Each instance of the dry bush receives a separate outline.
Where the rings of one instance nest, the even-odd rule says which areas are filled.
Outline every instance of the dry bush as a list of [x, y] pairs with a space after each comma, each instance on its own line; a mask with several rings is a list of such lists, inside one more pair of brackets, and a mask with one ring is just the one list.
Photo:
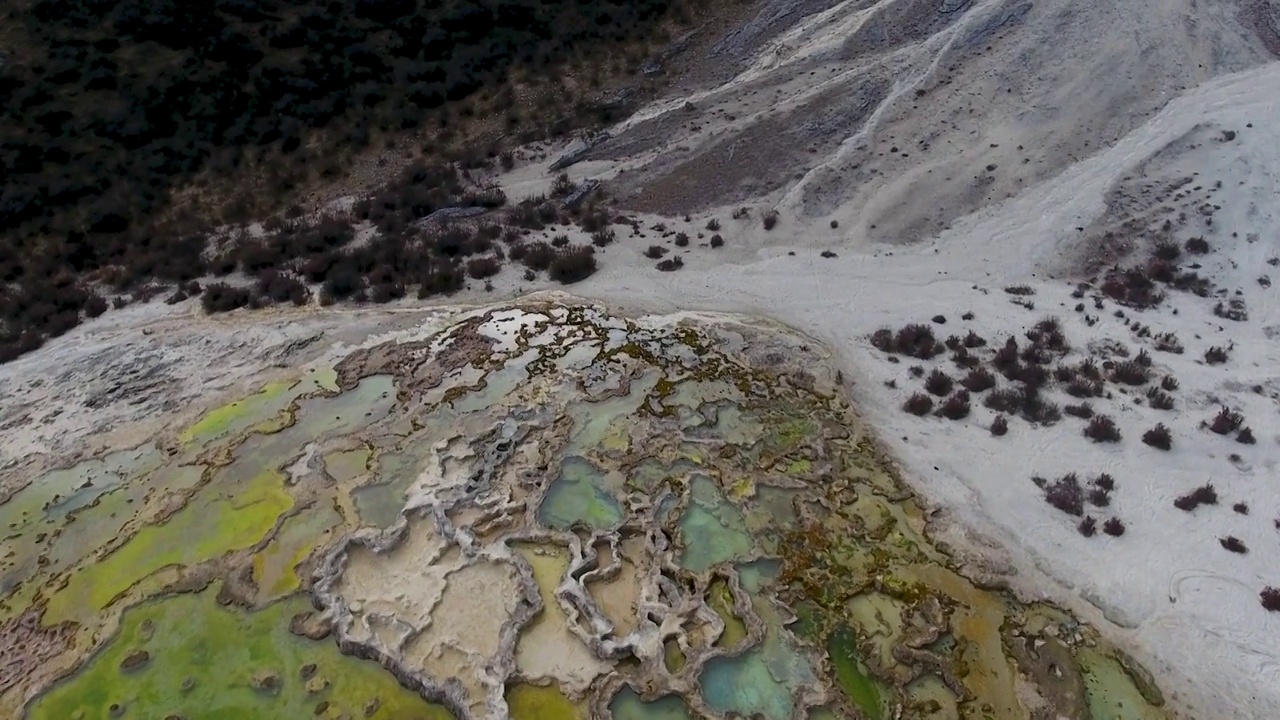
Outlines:
[[1154, 346], [1157, 351], [1167, 352], [1173, 354], [1183, 354], [1184, 348], [1175, 334], [1171, 332], [1155, 336], [1154, 341]]
[[1151, 372], [1148, 366], [1137, 360], [1130, 360], [1116, 363], [1111, 373], [1111, 379], [1115, 382], [1136, 386], [1144, 384], [1150, 380]]
[[934, 369], [925, 380], [924, 386], [926, 391], [937, 396], [944, 396], [951, 392], [954, 384], [952, 378], [945, 373], [938, 369]]
[[1162, 239], [1155, 244], [1152, 254], [1157, 259], [1169, 262], [1173, 262], [1179, 259], [1181, 254], [1181, 250], [1175, 241], [1167, 239]]
[[1238, 538], [1234, 536], [1228, 536], [1218, 539], [1223, 548], [1231, 552], [1239, 554], [1247, 554], [1248, 550], [1244, 543]]
[[1090, 403], [1084, 402], [1082, 403], [1065, 405], [1063, 410], [1067, 415], [1083, 419], [1088, 419], [1093, 417], [1094, 411]]
[[1280, 612], [1280, 589], [1268, 586], [1260, 592], [1260, 598], [1263, 608], [1269, 611], [1276, 612]]
[[1080, 533], [1086, 537], [1091, 537], [1095, 535], [1097, 524], [1095, 519], [1091, 516], [1086, 516], [1077, 526]]
[[497, 275], [501, 269], [501, 264], [495, 257], [477, 257], [469, 260], [466, 265], [466, 271], [469, 276], [474, 279], [479, 280]]
[[1170, 392], [1177, 390], [1179, 386], [1179, 382], [1173, 376], [1169, 375], [1162, 378], [1161, 385], [1161, 389]]
[[1107, 473], [1100, 473], [1091, 483], [1092, 485], [1109, 493], [1115, 489], [1115, 481], [1113, 477]]
[[557, 254], [557, 250], [547, 243], [542, 241], [537, 241], [531, 243], [513, 246], [509, 252], [509, 257], [519, 261], [532, 270], [539, 271], [548, 269]]
[[965, 348], [973, 349], [984, 346], [988, 343], [986, 340], [972, 330], [969, 330], [963, 339], [963, 344]]
[[712, 249], [718, 249], [724, 245], [724, 240], [722, 236], [717, 234], [711, 236], [709, 243]]
[[1044, 486], [1045, 498], [1048, 503], [1057, 509], [1068, 514], [1082, 517], [1084, 508], [1084, 492], [1075, 473], [1070, 473]]
[[779, 218], [779, 214], [775, 211], [771, 210], [766, 212], [762, 220], [763, 227], [766, 231], [770, 231], [777, 225]]
[[674, 242], [675, 246], [680, 247], [687, 247], [690, 241], [689, 237], [686, 233], [680, 232], [675, 235]]
[[1054, 352], [1061, 353], [1069, 352], [1070, 348], [1067, 342], [1059, 319], [1055, 316], [1049, 316], [1041, 320], [1027, 332], [1027, 337], [1034, 343]]
[[971, 410], [969, 393], [964, 390], [959, 390], [942, 403], [936, 414], [951, 420], [957, 420], [965, 418], [969, 415]]
[[923, 416], [928, 414], [933, 409], [934, 401], [929, 395], [920, 392], [916, 392], [904, 403], [903, 407], [904, 411], [917, 416]]
[[663, 260], [655, 266], [659, 271], [670, 272], [678, 270], [684, 266], [683, 258], [678, 255], [664, 260]]
[[548, 274], [551, 279], [563, 284], [570, 284], [578, 282], [592, 275], [597, 269], [597, 263], [594, 254], [594, 249], [590, 246], [580, 246], [572, 248], [567, 248], [557, 251], [548, 268]]
[[980, 365], [981, 361], [978, 357], [970, 353], [962, 344], [954, 350], [951, 360], [958, 367], [965, 369], [975, 368]]
[[1059, 364], [1054, 369], [1053, 374], [1055, 381], [1059, 383], [1068, 384], [1076, 379], [1078, 375], [1075, 367], [1063, 364]]
[[591, 233], [592, 244], [596, 247], [604, 247], [613, 243], [616, 239], [616, 232], [611, 228], [603, 228]]
[[916, 323], [906, 325], [895, 332], [886, 328], [876, 331], [871, 337], [872, 345], [886, 353], [905, 355], [919, 359], [928, 359], [944, 352], [944, 346], [937, 341], [930, 326]]
[[996, 383], [995, 377], [990, 371], [985, 368], [978, 367], [971, 369], [959, 383], [966, 389], [971, 392], [982, 392], [995, 387]]
[[1147, 396], [1150, 406], [1155, 409], [1164, 410], [1171, 410], [1174, 406], [1174, 399], [1166, 393], [1156, 388], [1152, 387], [1147, 391]]
[[1083, 434], [1095, 442], [1120, 442], [1121, 434], [1113, 419], [1106, 415], [1095, 415], [1084, 429]]
[[1167, 451], [1171, 449], [1172, 445], [1172, 438], [1169, 428], [1162, 423], [1158, 423], [1156, 426], [1146, 431], [1142, 436], [1142, 440], [1146, 445]]
[[1189, 512], [1194, 510], [1201, 505], [1216, 505], [1218, 501], [1218, 496], [1212, 483], [1207, 483], [1204, 485], [1196, 488], [1190, 492], [1178, 497], [1174, 502], [1174, 506], [1181, 510]]
[[1228, 361], [1229, 357], [1229, 353], [1226, 349], [1219, 346], [1214, 346], [1206, 350], [1204, 357], [1205, 362], [1210, 365], [1222, 364]]
[[997, 415], [992, 421], [990, 427], [991, 434], [998, 437], [1003, 436], [1008, 433], [1008, 419], [1003, 415]]
[[705, 227], [708, 231], [715, 232], [719, 231], [721, 228], [721, 224], [719, 220], [715, 218], [711, 218], [707, 223]]
[[1015, 285], [1003, 288], [1005, 293], [1016, 296], [1030, 296], [1036, 294], [1034, 289], [1027, 285]]
[[1118, 517], [1112, 517], [1103, 523], [1103, 532], [1112, 537], [1118, 537], [1123, 535], [1126, 529], [1124, 524]]
[[1249, 508], [1247, 503], [1242, 502], [1238, 502], [1232, 505], [1232, 510], [1238, 514], [1245, 515], [1249, 515]]
[[665, 247], [658, 245], [650, 245], [644, 253], [644, 256], [651, 259], [659, 259], [666, 255], [668, 251]]
[[1256, 444], [1256, 439], [1250, 428], [1248, 426], [1241, 428], [1236, 437], [1236, 441], [1243, 444]]
[[210, 314], [229, 311], [247, 306], [250, 300], [251, 294], [247, 288], [235, 287], [222, 283], [211, 283], [206, 285], [201, 300], [204, 311]]
[[1209, 243], [1203, 237], [1189, 238], [1184, 245], [1185, 250], [1192, 254], [1202, 255], [1207, 254], [1210, 250]]
[[923, 366], [919, 365], [915, 365], [908, 368], [908, 372], [912, 377], [917, 378], [923, 377], [925, 371]]
[[1239, 298], [1232, 298], [1227, 303], [1219, 302], [1214, 307], [1214, 315], [1235, 322], [1243, 322], [1249, 319], [1244, 300]]
[[1101, 397], [1104, 393], [1104, 388], [1101, 382], [1089, 380], [1081, 378], [1077, 378], [1069, 383], [1065, 389], [1068, 394], [1076, 398]]
[[1235, 431], [1241, 427], [1244, 421], [1243, 417], [1240, 413], [1232, 411], [1228, 407], [1223, 406], [1213, 420], [1209, 424], [1209, 429], [1213, 432], [1220, 435], [1225, 435]]

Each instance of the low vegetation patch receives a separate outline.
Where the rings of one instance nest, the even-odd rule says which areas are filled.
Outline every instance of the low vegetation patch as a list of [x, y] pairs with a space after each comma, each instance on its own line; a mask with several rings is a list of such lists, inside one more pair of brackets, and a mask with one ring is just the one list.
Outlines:
[[1207, 483], [1204, 485], [1196, 488], [1188, 493], [1178, 497], [1174, 502], [1174, 506], [1181, 510], [1189, 512], [1194, 510], [1202, 505], [1216, 505], [1218, 502], [1218, 496], [1212, 483]]
[[1142, 441], [1149, 446], [1167, 451], [1171, 449], [1172, 445], [1172, 438], [1169, 428], [1161, 422], [1154, 427], [1146, 431], [1142, 437]]
[[1092, 418], [1083, 431], [1084, 435], [1095, 442], [1119, 442], [1121, 438], [1121, 433], [1113, 419], [1106, 415], [1097, 415]]

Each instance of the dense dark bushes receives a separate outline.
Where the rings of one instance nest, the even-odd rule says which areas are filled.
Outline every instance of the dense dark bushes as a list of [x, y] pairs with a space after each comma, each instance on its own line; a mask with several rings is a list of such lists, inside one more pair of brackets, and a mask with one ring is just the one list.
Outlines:
[[1121, 434], [1113, 419], [1106, 415], [1097, 415], [1092, 418], [1083, 431], [1085, 436], [1096, 442], [1119, 442]]
[[945, 346], [937, 341], [930, 326], [922, 324], [909, 324], [895, 332], [886, 328], [878, 330], [870, 337], [873, 346], [889, 354], [900, 354], [921, 359], [928, 359], [945, 351]]
[[[34, 0], [12, 6], [5, 17], [6, 41], [0, 64], [0, 356], [11, 357], [105, 309], [82, 280], [103, 281], [118, 293], [133, 293], [150, 283], [175, 284], [241, 267], [252, 278], [262, 271], [301, 272], [307, 282], [324, 283], [351, 239], [349, 223], [335, 229], [306, 223], [271, 234], [273, 240], [240, 242], [206, 260], [206, 228], [260, 219], [313, 186], [340, 179], [354, 156], [425, 124], [439, 131], [428, 153], [473, 167], [488, 163], [505, 148], [468, 146], [471, 96], [482, 90], [485, 113], [505, 113], [505, 134], [522, 143], [590, 123], [609, 122], [627, 110], [627, 102], [583, 100], [599, 91], [600, 77], [586, 78], [578, 92], [556, 86], [557, 68], [589, 59], [605, 75], [623, 72], [645, 54], [647, 39], [689, 19], [682, 11], [697, 0], [593, 0], [552, 4], [535, 0], [461, 0], [457, 2], [339, 0], [329, 3], [227, 0], [190, 4], [169, 0]], [[506, 199], [491, 189], [467, 188], [449, 163], [432, 161], [358, 205], [357, 212], [387, 234], [398, 235], [437, 209], [453, 206], [497, 207]], [[419, 284], [428, 296], [458, 288], [456, 264], [432, 261], [394, 267], [398, 280], [377, 283], [358, 268], [363, 290]], [[536, 107], [519, 107], [504, 81], [513, 69], [550, 82]], [[477, 245], [444, 238], [431, 255], [475, 254]], [[245, 304], [269, 303], [284, 290], [274, 282]], [[217, 292], [209, 306], [235, 305], [242, 293]], [[529, 208], [531, 218], [546, 223], [545, 204]], [[72, 282], [56, 286], [52, 279], [65, 274]]]
[[1175, 507], [1181, 510], [1190, 512], [1201, 505], [1216, 505], [1218, 501], [1218, 496], [1212, 483], [1207, 483], [1177, 498], [1174, 503]]
[[1148, 445], [1166, 451], [1170, 450], [1172, 446], [1172, 438], [1169, 428], [1162, 423], [1158, 423], [1156, 426], [1146, 431], [1142, 437], [1142, 441]]

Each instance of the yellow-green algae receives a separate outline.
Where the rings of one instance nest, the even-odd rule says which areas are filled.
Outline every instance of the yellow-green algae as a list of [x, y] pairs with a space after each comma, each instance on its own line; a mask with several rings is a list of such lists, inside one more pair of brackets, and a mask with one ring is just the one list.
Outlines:
[[553, 685], [543, 686], [528, 684], [518, 684], [507, 688], [505, 695], [511, 720], [586, 720], [587, 715], [585, 707], [581, 704], [576, 704], [569, 700], [559, 688]]
[[268, 545], [254, 557], [253, 578], [259, 589], [260, 598], [278, 598], [297, 590], [302, 582], [294, 569], [317, 548], [332, 539], [333, 529], [342, 524], [342, 518], [332, 506], [327, 504], [320, 507], [308, 509], [287, 519]]
[[218, 606], [212, 589], [196, 594], [180, 595], [149, 601], [124, 612], [119, 633], [76, 674], [53, 687], [28, 707], [27, 720], [157, 720], [168, 717], [208, 720], [280, 720], [284, 718], [369, 718], [373, 720], [453, 720], [450, 712], [403, 688], [377, 664], [341, 654], [332, 641], [311, 641], [294, 635], [288, 630], [290, 617], [309, 608], [307, 600], [297, 596], [252, 613]]
[[187, 565], [219, 557], [230, 551], [247, 548], [261, 540], [274, 526], [278, 517], [292, 506], [292, 497], [284, 490], [283, 477], [278, 471], [265, 471], [249, 482], [219, 485], [216, 480], [199, 491], [186, 506], [161, 524], [145, 526], [116, 550], [100, 560], [87, 562], [72, 575], [66, 587], [50, 597], [45, 617], [46, 624], [91, 616], [107, 606], [116, 596], [155, 571], [170, 565]]
[[735, 646], [747, 637], [748, 633], [745, 623], [735, 614], [733, 593], [727, 582], [723, 580], [717, 580], [708, 587], [707, 596], [708, 604], [722, 619], [725, 625], [724, 631], [716, 641], [716, 645], [731, 648]]

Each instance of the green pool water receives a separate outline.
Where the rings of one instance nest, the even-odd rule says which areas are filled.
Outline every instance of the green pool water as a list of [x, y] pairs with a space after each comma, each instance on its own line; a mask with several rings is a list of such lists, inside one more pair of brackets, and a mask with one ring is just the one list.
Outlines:
[[559, 476], [552, 484], [538, 510], [538, 520], [545, 526], [556, 529], [568, 529], [578, 522], [596, 529], [609, 529], [620, 523], [622, 519], [622, 509], [616, 497], [604, 486], [605, 480], [604, 474], [589, 462], [579, 457], [567, 457], [564, 462]]
[[290, 598], [253, 614], [218, 606], [212, 590], [150, 601], [124, 612], [120, 632], [76, 674], [58, 684], [27, 708], [27, 720], [158, 720], [175, 717], [190, 720], [272, 720], [349, 717], [376, 720], [452, 720], [450, 713], [405, 689], [377, 664], [341, 654], [331, 641], [309, 641], [288, 631], [290, 617], [311, 607], [303, 598]]
[[704, 475], [695, 475], [692, 483], [690, 504], [679, 524], [683, 543], [683, 549], [680, 560], [681, 565], [694, 572], [702, 572], [717, 564], [749, 556], [754, 548], [741, 511], [726, 499], [712, 480]]

